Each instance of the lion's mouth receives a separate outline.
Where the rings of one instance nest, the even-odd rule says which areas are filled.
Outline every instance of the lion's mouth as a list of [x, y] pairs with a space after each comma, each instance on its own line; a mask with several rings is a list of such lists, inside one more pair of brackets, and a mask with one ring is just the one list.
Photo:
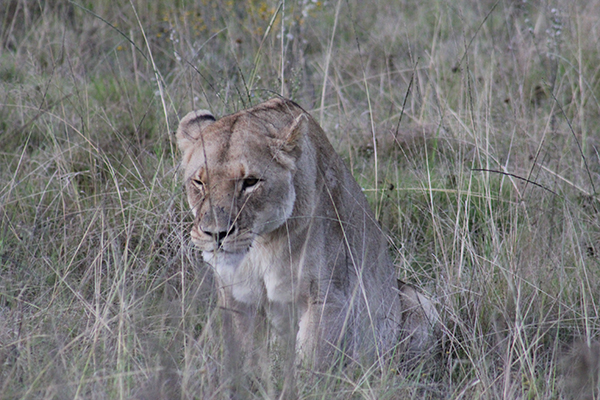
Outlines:
[[201, 233], [195, 226], [191, 231], [191, 239], [195, 246], [204, 252], [212, 253], [218, 253], [234, 255], [234, 254], [245, 255], [251, 247], [253, 242], [253, 236], [248, 234], [244, 235], [237, 234], [233, 235], [229, 235], [224, 238], [218, 240], [211, 235]]
[[202, 250], [203, 253], [207, 253], [209, 255], [215, 255], [220, 254], [224, 256], [232, 256], [239, 255], [243, 256], [247, 254], [251, 246], [241, 249], [229, 250], [225, 249], [222, 245], [221, 247], [215, 249], [215, 248], [208, 250]]

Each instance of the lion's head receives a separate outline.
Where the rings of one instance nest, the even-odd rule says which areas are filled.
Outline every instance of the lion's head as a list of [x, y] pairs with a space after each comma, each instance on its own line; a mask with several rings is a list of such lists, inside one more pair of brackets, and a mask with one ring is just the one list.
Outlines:
[[301, 152], [301, 141], [306, 122], [303, 114], [293, 115], [288, 112], [277, 112], [285, 103], [275, 100], [264, 104], [262, 108], [227, 116], [217, 120], [210, 112], [203, 110], [190, 112], [181, 120], [176, 136], [183, 155], [184, 180], [189, 204], [195, 217], [191, 234], [192, 241], [203, 251], [204, 259], [210, 259], [216, 252], [232, 260], [239, 260], [249, 249], [257, 237], [263, 236], [278, 229], [292, 214], [296, 197], [293, 180], [296, 169], [296, 162]]

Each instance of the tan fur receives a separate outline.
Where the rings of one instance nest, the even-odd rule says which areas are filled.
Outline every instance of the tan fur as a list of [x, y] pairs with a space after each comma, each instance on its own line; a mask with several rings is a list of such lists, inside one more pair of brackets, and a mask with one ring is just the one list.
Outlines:
[[421, 351], [431, 343], [431, 331], [437, 319], [437, 313], [429, 300], [407, 285], [397, 286], [396, 271], [388, 255], [386, 240], [371, 211], [362, 191], [313, 118], [296, 104], [287, 100], [273, 99], [257, 106], [217, 120], [207, 111], [193, 111], [181, 120], [177, 134], [178, 144], [183, 154], [184, 179], [189, 203], [195, 215], [191, 236], [193, 241], [203, 252], [204, 259], [213, 267], [219, 284], [229, 367], [234, 369], [252, 356], [255, 345], [252, 333], [256, 331], [261, 315], [266, 315], [283, 343], [287, 355], [298, 354], [305, 365], [320, 369], [327, 368], [337, 355], [346, 354], [346, 360], [369, 361], [384, 359], [403, 342], [402, 350]]

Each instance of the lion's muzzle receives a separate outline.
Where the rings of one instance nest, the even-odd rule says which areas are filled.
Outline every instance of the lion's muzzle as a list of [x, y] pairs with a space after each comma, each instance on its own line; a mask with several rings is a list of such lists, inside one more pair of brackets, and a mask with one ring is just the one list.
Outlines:
[[205, 211], [200, 214], [196, 225], [201, 233], [211, 238], [214, 243], [216, 248], [220, 248], [223, 243], [228, 236], [233, 236], [236, 230], [235, 217], [230, 210], [226, 210], [224, 207], [218, 206], [214, 206]]

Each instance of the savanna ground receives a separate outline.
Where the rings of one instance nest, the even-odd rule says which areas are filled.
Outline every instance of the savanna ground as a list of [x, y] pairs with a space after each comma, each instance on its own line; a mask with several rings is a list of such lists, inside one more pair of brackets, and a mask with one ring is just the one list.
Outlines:
[[218, 382], [221, 354], [212, 277], [189, 242], [190, 217], [183, 196], [173, 135], [180, 117], [192, 109], [206, 108], [221, 116], [280, 94], [295, 100], [316, 117], [355, 174], [388, 234], [399, 276], [435, 297], [445, 322], [442, 353], [423, 370], [367, 369], [353, 376], [340, 371], [299, 382], [299, 393], [303, 399], [403, 399], [407, 398], [522, 399], [596, 398], [599, 365], [600, 205], [597, 189], [600, 185], [600, 1], [450, 0], [207, 1], [3, 0], [0, 11], [0, 399], [38, 399], [221, 398], [225, 392]]

